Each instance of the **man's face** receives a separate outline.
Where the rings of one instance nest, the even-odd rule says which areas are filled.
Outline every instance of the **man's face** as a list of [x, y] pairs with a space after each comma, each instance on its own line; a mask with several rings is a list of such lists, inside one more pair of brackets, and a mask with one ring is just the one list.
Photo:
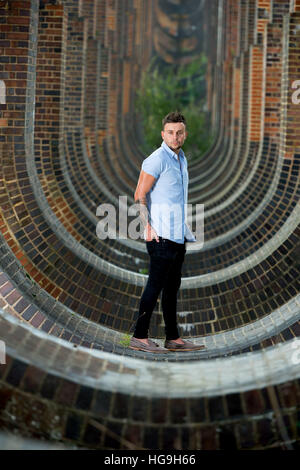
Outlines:
[[177, 122], [179, 123], [166, 123], [163, 131], [161, 131], [161, 135], [164, 141], [174, 152], [178, 153], [184, 142], [187, 136], [187, 133], [185, 128], [185, 124], [181, 122]]

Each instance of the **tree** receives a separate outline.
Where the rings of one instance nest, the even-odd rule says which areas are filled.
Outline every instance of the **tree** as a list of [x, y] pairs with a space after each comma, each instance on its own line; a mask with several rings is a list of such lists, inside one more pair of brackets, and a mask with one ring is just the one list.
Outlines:
[[202, 54], [200, 58], [186, 65], [169, 65], [162, 68], [157, 65], [154, 59], [142, 75], [141, 85], [137, 92], [137, 99], [136, 103], [137, 109], [141, 116], [143, 125], [145, 142], [147, 147], [146, 151], [152, 151], [161, 145], [161, 134], [160, 136], [162, 118], [171, 111], [179, 111], [183, 113], [187, 122], [188, 137], [184, 145], [184, 150], [188, 160], [199, 160], [212, 143], [214, 137], [209, 130], [207, 113], [204, 108], [205, 104], [205, 85], [206, 57]]

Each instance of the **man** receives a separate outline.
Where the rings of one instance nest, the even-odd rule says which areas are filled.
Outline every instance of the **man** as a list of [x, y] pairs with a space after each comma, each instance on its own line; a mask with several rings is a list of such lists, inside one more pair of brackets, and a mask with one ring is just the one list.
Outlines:
[[[181, 282], [181, 270], [186, 251], [185, 246], [185, 241], [196, 241], [185, 222], [184, 208], [187, 203], [188, 175], [186, 158], [181, 148], [187, 136], [185, 118], [180, 112], [171, 112], [163, 119], [161, 135], [163, 140], [162, 146], [144, 160], [135, 193], [135, 201], [141, 205], [141, 215], [144, 225], [144, 234], [148, 253], [150, 257], [150, 265], [148, 281], [141, 298], [138, 318], [133, 336], [130, 341], [130, 348], [149, 352], [188, 351], [204, 348], [203, 347], [181, 339], [178, 331], [176, 313], [177, 295]], [[166, 335], [165, 348], [161, 348], [154, 342], [148, 339], [148, 332], [151, 316], [161, 290], [162, 292], [162, 306]]]

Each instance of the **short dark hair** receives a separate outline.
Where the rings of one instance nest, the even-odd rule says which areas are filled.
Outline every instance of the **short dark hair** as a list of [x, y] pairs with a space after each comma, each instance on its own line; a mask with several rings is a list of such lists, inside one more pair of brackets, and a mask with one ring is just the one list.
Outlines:
[[173, 112], [168, 113], [163, 119], [162, 122], [162, 130], [164, 130], [165, 125], [168, 123], [174, 123], [181, 122], [185, 124], [186, 127], [186, 122], [185, 118], [183, 114], [177, 111]]

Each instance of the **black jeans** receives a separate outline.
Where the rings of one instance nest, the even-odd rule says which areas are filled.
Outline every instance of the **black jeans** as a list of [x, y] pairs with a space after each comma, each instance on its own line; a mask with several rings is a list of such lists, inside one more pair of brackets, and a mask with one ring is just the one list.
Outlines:
[[155, 240], [146, 243], [148, 253], [150, 256], [150, 267], [148, 281], [141, 298], [138, 318], [133, 336], [137, 338], [147, 338], [151, 316], [156, 304], [159, 295], [162, 290], [162, 307], [165, 326], [166, 340], [178, 339], [179, 335], [177, 325], [176, 309], [177, 305], [177, 295], [181, 282], [181, 271], [186, 251], [185, 244], [179, 244], [169, 240], [159, 237], [159, 243]]

